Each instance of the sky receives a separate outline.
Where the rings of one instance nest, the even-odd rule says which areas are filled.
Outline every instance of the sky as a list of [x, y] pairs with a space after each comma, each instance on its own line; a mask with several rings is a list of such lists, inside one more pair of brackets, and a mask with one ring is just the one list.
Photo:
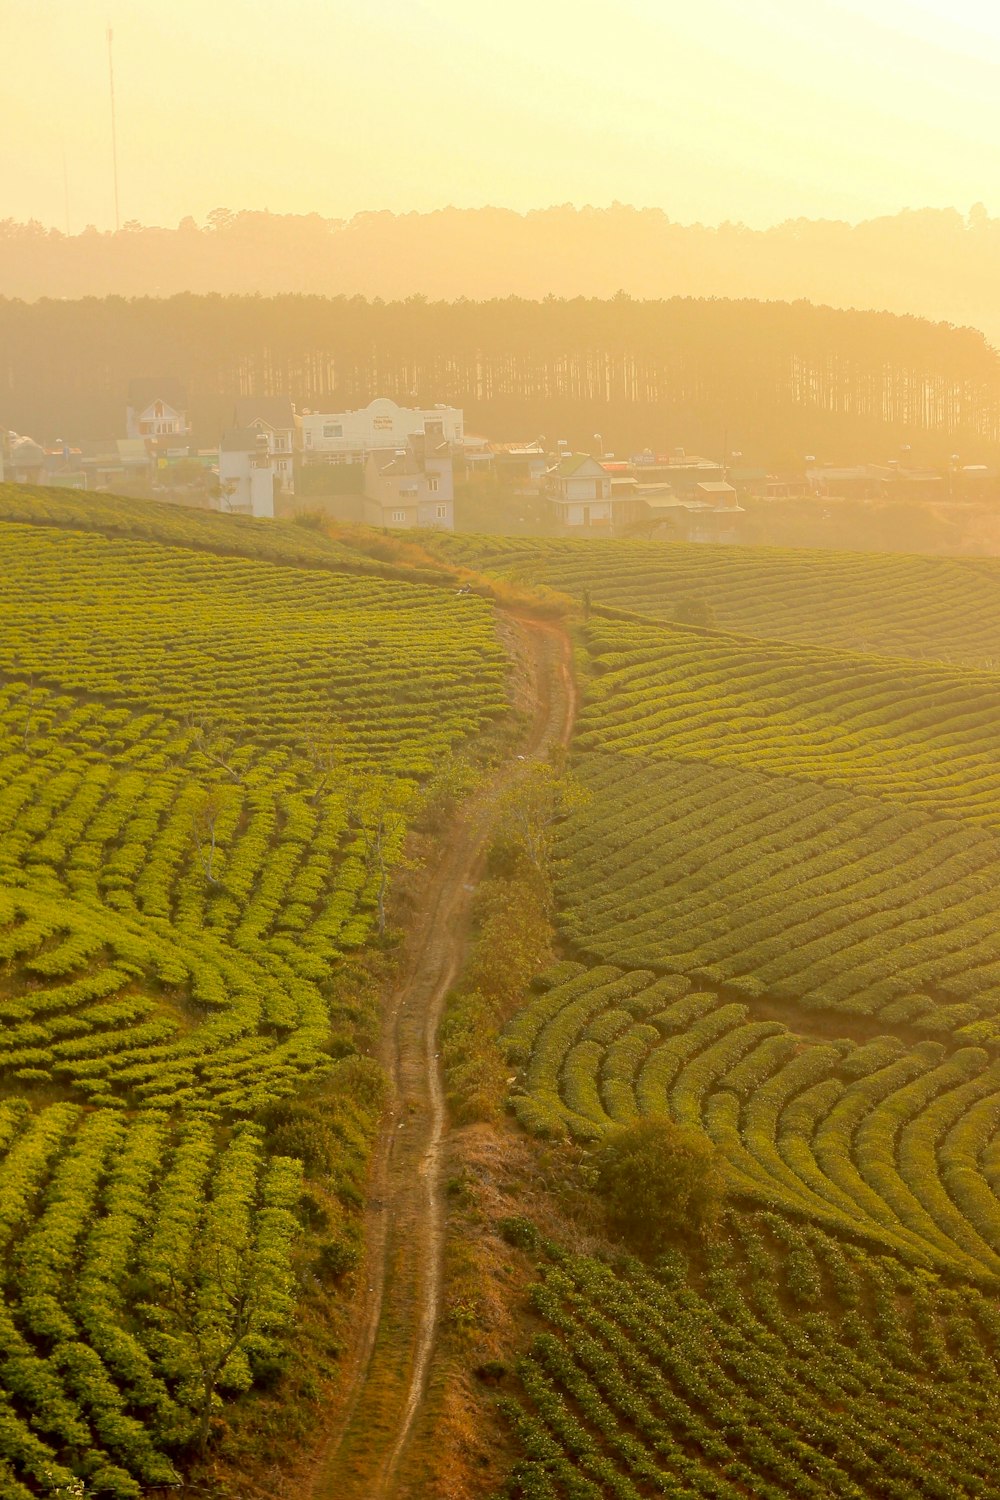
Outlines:
[[0, 218], [33, 219], [63, 229], [115, 226], [106, 28], [112, 26], [117, 111], [120, 219], [172, 226], [189, 214], [201, 223], [218, 206], [348, 218], [357, 212], [499, 205], [522, 211], [562, 203], [659, 207], [680, 223], [739, 220], [757, 228], [798, 216], [861, 220], [906, 208], [984, 205], [1000, 213], [1000, 7], [995, 0], [507, 0], [280, 0], [0, 0]]

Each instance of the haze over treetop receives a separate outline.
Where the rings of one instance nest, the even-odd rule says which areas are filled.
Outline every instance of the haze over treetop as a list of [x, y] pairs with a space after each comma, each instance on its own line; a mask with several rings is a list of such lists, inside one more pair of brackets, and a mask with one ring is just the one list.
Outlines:
[[511, 0], [502, 13], [452, 0], [348, 8], [295, 0], [281, 8], [178, 0], [169, 10], [136, 0], [127, 6], [8, 5], [5, 103], [4, 213], [64, 225], [61, 153], [66, 147], [72, 223], [114, 223], [106, 84], [105, 26], [114, 28], [123, 219], [176, 223], [187, 212], [202, 217], [221, 202], [344, 215], [375, 206], [403, 210], [500, 202], [521, 209], [557, 201], [659, 203], [682, 220], [742, 219], [757, 226], [799, 215], [861, 218], [909, 206], [975, 204], [997, 180], [996, 79], [1000, 34], [996, 17], [980, 0], [866, 0], [807, 5], [775, 0], [749, 7], [732, 0], [707, 0], [693, 8], [630, 0], [616, 8]]
[[180, 292], [357, 294], [389, 300], [417, 295], [439, 298], [612, 296], [621, 289], [635, 297], [722, 296], [789, 300], [802, 297], [837, 307], [884, 310], [975, 326], [1000, 345], [1000, 298], [995, 269], [1000, 260], [1000, 220], [975, 203], [967, 214], [953, 209], [920, 209], [850, 224], [840, 219], [794, 220], [764, 231], [731, 222], [715, 227], [677, 222], [661, 209], [637, 209], [620, 203], [604, 209], [557, 206], [522, 214], [504, 208], [440, 209], [430, 213], [362, 213], [348, 220], [215, 208], [201, 226], [186, 217], [177, 228], [128, 226], [119, 233], [46, 231], [39, 223], [0, 222], [0, 285], [10, 298], [164, 295]]

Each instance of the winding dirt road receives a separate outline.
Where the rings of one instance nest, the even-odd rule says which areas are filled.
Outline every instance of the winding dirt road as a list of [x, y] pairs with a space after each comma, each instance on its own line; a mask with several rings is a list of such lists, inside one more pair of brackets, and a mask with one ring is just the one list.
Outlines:
[[448, 1120], [435, 1044], [445, 997], [458, 976], [466, 943], [472, 895], [491, 832], [498, 793], [516, 780], [527, 762], [569, 742], [575, 709], [571, 648], [566, 632], [557, 624], [507, 615], [524, 648], [520, 669], [533, 706], [532, 722], [522, 748], [464, 808], [421, 897], [409, 935], [401, 979], [386, 1011], [381, 1060], [390, 1079], [391, 1103], [376, 1153], [366, 1225], [367, 1285], [354, 1343], [345, 1356], [345, 1394], [312, 1489], [313, 1500], [392, 1500], [406, 1449], [427, 1388], [441, 1300], [445, 1214], [439, 1164]]

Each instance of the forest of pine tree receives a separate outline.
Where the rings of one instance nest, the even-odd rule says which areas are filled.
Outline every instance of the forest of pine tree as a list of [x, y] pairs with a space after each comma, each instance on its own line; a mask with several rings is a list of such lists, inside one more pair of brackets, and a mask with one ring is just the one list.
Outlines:
[[957, 447], [966, 463], [984, 460], [1000, 441], [1000, 356], [977, 331], [886, 313], [837, 310], [808, 303], [686, 298], [644, 302], [627, 297], [433, 303], [417, 296], [401, 302], [307, 295], [235, 296], [181, 294], [167, 299], [0, 300], [0, 386], [3, 424], [45, 439], [110, 436], [122, 432], [126, 386], [134, 375], [171, 374], [186, 382], [198, 441], [211, 444], [230, 421], [234, 394], [287, 394], [302, 407], [338, 410], [360, 406], [379, 394], [412, 404], [452, 403], [466, 409], [468, 427], [499, 439], [544, 437], [590, 448], [595, 431], [620, 452], [647, 445], [739, 449], [749, 460], [793, 464], [808, 450], [827, 460], [884, 459], [908, 442], [918, 459], [941, 462]]

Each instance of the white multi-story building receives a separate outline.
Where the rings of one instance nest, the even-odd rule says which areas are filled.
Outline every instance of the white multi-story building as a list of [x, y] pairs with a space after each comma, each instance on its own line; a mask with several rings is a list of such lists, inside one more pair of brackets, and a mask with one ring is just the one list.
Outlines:
[[234, 427], [239, 431], [255, 430], [267, 436], [269, 450], [274, 462], [274, 469], [283, 491], [294, 494], [294, 459], [297, 433], [295, 407], [287, 397], [238, 397], [234, 410]]
[[408, 409], [386, 398], [378, 398], [361, 410], [337, 413], [302, 412], [300, 419], [302, 452], [306, 460], [348, 463], [364, 463], [371, 452], [404, 450], [409, 438], [425, 431], [428, 423], [439, 424], [446, 444], [461, 447], [464, 436], [464, 414], [462, 410], [439, 405], [431, 409]]
[[267, 435], [255, 429], [230, 431], [222, 437], [219, 455], [220, 506], [223, 510], [263, 518], [274, 518], [275, 463], [269, 448]]
[[606, 465], [586, 454], [566, 454], [555, 467], [548, 471], [546, 481], [554, 518], [560, 526], [589, 533], [613, 535], [642, 516], [647, 508], [637, 498], [635, 480], [615, 477]]

